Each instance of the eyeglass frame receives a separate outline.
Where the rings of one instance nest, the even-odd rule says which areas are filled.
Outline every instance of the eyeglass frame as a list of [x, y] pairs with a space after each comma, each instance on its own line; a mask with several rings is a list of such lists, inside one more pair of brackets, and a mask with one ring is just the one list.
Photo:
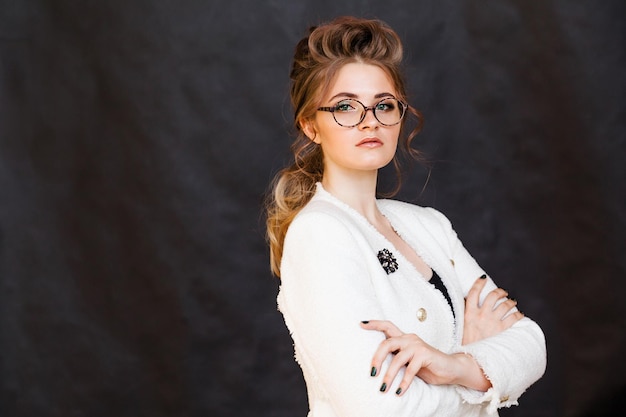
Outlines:
[[[339, 103], [333, 107], [318, 107], [316, 111], [321, 111], [330, 112], [333, 116], [333, 118], [338, 125], [344, 127], [350, 128], [355, 127], [362, 123], [364, 121], [368, 111], [371, 110], [376, 120], [384, 126], [391, 127], [389, 126], [394, 126], [400, 123], [404, 117], [408, 108], [408, 104], [392, 96], [388, 96], [383, 98], [372, 106], [370, 107], [365, 106], [362, 102], [354, 98], [350, 98], [344, 99], [355, 101], [363, 107], [364, 111], [362, 112], [361, 119], [356, 124], [350, 125], [344, 125], [340, 123], [337, 120], [335, 116]], [[397, 101], [400, 106], [402, 110], [400, 118], [397, 122], [392, 124], [388, 124], [384, 123], [378, 119], [377, 115], [375, 110], [377, 105], [388, 99], [393, 99]]]

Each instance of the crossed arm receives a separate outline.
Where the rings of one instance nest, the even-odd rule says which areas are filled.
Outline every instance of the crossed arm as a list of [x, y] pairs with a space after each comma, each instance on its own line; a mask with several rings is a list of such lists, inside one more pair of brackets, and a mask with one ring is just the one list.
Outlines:
[[[403, 332], [390, 321], [373, 320], [360, 323], [364, 329], [382, 332], [386, 338], [379, 346], [372, 359], [372, 376], [377, 376], [384, 360], [391, 354], [392, 359], [382, 379], [381, 391], [385, 392], [404, 366], [405, 371], [396, 394], [401, 395], [406, 392], [415, 376], [430, 384], [437, 385], [449, 385], [454, 384], [481, 391], [486, 391], [492, 386], [483, 371], [472, 356], [461, 353], [446, 354], [427, 344], [417, 335]], [[471, 288], [466, 299], [464, 323], [463, 345], [473, 343], [504, 331], [523, 318], [523, 314], [514, 309], [516, 301], [506, 298], [507, 294], [503, 289], [497, 288], [489, 293], [482, 304], [479, 304], [479, 296], [487, 280], [478, 278]]]

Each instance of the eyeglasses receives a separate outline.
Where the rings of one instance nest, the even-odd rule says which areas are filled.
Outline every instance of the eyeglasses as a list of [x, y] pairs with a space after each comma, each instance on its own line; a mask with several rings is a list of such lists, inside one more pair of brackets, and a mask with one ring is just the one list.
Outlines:
[[321, 111], [331, 112], [336, 123], [344, 127], [353, 127], [358, 125], [364, 120], [368, 110], [372, 110], [375, 118], [384, 126], [392, 126], [400, 123], [406, 111], [408, 105], [392, 97], [386, 97], [371, 107], [367, 107], [362, 103], [355, 99], [348, 99], [342, 100], [333, 107], [320, 107], [316, 110]]

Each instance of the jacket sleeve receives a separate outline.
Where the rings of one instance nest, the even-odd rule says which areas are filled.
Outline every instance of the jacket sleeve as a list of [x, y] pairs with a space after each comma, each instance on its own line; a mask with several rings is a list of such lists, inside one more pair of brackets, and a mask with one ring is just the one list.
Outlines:
[[[370, 377], [371, 362], [376, 349], [385, 336], [379, 332], [363, 330], [360, 326], [362, 320], [385, 319], [371, 281], [367, 253], [371, 252], [365, 239], [329, 213], [309, 212], [298, 216], [290, 226], [285, 242], [281, 270], [281, 284], [278, 303], [294, 342], [297, 358], [307, 379], [307, 389], [318, 398], [325, 398], [337, 415], [344, 417], [369, 417], [392, 416], [399, 417], [452, 416], [463, 415], [460, 409], [467, 409], [455, 387], [428, 385], [417, 377], [402, 397], [395, 396], [395, 391], [402, 377], [400, 373], [386, 393], [379, 392], [386, 364], [376, 377]], [[376, 257], [372, 256], [374, 262], [378, 264]]]
[[[498, 408], [506, 406], [517, 405], [517, 401], [524, 391], [544, 374], [546, 366], [546, 347], [544, 334], [539, 326], [529, 318], [525, 317], [510, 328], [492, 337], [459, 347], [458, 351], [466, 353], [474, 357], [492, 384], [492, 388], [485, 393], [461, 387], [457, 388], [466, 402], [475, 404], [488, 402], [488, 411], [492, 413]], [[446, 217], [435, 209], [430, 209], [443, 228], [461, 285], [464, 298], [476, 279], [484, 273], [477, 263], [464, 247]], [[489, 276], [488, 282], [480, 296], [481, 304], [489, 292], [497, 287]]]

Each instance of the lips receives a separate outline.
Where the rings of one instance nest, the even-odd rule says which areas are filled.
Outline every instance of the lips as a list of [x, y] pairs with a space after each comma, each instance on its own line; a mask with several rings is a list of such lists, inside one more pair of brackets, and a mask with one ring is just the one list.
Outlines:
[[368, 146], [366, 147], [373, 146], [379, 146], [383, 144], [383, 142], [379, 139], [375, 137], [370, 137], [364, 139], [359, 142], [356, 146]]

